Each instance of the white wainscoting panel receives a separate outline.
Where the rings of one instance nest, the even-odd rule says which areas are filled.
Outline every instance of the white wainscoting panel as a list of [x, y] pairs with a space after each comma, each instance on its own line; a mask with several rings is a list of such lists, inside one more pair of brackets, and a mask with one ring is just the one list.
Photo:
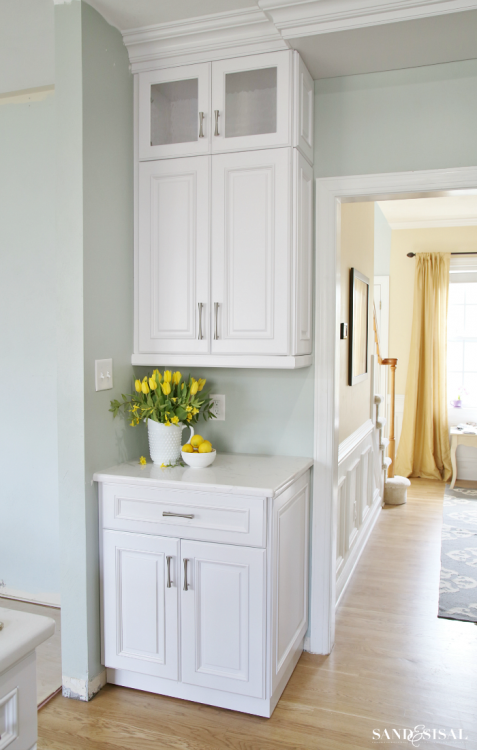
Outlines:
[[[380, 474], [382, 458], [379, 448], [379, 440], [375, 439], [376, 428], [372, 420], [368, 420], [340, 445], [338, 457], [338, 485], [336, 530], [337, 528], [336, 561], [336, 604], [337, 604], [352, 574], [358, 560], [365, 546], [380, 511], [382, 502], [381, 487], [377, 486], [375, 476]], [[375, 472], [375, 463], [379, 470]]]

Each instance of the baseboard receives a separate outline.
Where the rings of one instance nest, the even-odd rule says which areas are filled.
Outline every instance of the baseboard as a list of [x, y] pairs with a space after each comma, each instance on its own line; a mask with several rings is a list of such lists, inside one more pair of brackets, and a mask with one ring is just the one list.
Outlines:
[[60, 593], [47, 593], [41, 592], [38, 594], [34, 594], [6, 586], [0, 588], [0, 597], [6, 598], [49, 607], [60, 608]]
[[358, 562], [366, 546], [368, 540], [380, 513], [382, 509], [382, 499], [377, 489], [374, 494], [373, 503], [358, 534], [337, 582], [336, 587], [336, 607], [338, 607], [342, 596], [352, 576]]
[[106, 674], [106, 670], [102, 670], [100, 674], [91, 680], [70, 677], [65, 675], [62, 676], [62, 696], [74, 700], [89, 701], [104, 687], [107, 681]]

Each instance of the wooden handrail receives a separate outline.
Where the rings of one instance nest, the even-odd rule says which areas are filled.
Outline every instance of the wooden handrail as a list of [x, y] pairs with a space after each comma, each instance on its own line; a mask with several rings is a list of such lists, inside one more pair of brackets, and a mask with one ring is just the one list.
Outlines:
[[373, 325], [377, 350], [378, 364], [390, 367], [390, 389], [391, 393], [390, 406], [389, 434], [388, 455], [392, 462], [388, 468], [388, 478], [394, 478], [395, 450], [395, 373], [398, 360], [395, 358], [388, 358], [382, 359], [380, 354], [379, 337], [375, 306], [373, 304]]

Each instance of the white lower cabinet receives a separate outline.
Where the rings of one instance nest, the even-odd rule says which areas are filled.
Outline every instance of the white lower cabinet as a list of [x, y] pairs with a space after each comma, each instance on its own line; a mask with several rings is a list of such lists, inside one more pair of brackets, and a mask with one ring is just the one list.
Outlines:
[[[309, 470], [272, 498], [211, 492], [209, 506], [204, 489], [182, 491], [165, 488], [112, 482], [100, 484], [100, 516], [103, 526], [101, 547], [103, 658], [109, 682], [259, 715], [270, 716], [300, 656], [307, 627]], [[250, 546], [225, 541], [234, 537], [225, 518], [219, 518], [221, 497], [227, 514], [247, 515], [244, 534]], [[206, 536], [210, 526], [217, 541], [196, 540], [200, 527]], [[164, 515], [175, 523], [161, 525], [162, 536], [157, 535], [157, 519]], [[138, 533], [137, 528], [146, 529], [151, 526], [149, 533]], [[131, 531], [124, 530], [130, 518]], [[252, 511], [255, 503], [259, 512]]]

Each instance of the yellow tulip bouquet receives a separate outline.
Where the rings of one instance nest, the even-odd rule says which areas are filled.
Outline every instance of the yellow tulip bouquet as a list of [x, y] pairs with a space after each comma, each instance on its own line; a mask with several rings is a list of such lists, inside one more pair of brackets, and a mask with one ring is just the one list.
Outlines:
[[201, 413], [205, 421], [216, 417], [211, 410], [213, 403], [208, 393], [202, 391], [207, 380], [201, 378], [197, 381], [191, 376], [185, 381], [179, 371], [172, 373], [166, 369], [163, 375], [156, 368], [151, 375], [135, 381], [135, 393], [128, 395], [122, 394], [122, 402], [112, 399], [110, 410], [115, 418], [122, 408], [124, 414], [129, 414], [131, 418], [130, 426], [137, 426], [141, 421], [149, 419], [167, 425], [182, 423], [196, 425]]

